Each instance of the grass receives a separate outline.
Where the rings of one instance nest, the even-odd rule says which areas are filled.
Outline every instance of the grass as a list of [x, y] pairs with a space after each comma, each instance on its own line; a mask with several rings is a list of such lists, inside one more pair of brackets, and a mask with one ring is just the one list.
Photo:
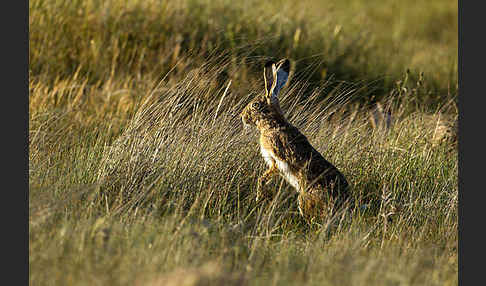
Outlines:
[[[348, 0], [336, 3], [309, 0], [297, 4], [286, 1], [264, 2], [250, 1], [233, 4], [229, 1], [83, 1], [29, 1], [29, 278], [32, 285], [353, 285], [458, 285], [457, 220], [457, 150], [451, 137], [437, 135], [457, 117], [457, 3], [442, 1], [409, 3]], [[255, 203], [256, 180], [265, 168], [258, 152], [256, 132], [244, 133], [238, 113], [248, 101], [262, 90], [261, 67], [266, 58], [291, 57], [293, 72], [288, 86], [282, 92], [281, 104], [290, 121], [304, 132], [314, 146], [341, 170], [352, 184], [357, 205], [320, 225], [307, 225], [298, 215], [295, 191], [278, 177], [267, 186], [274, 194], [272, 200], [259, 204]], [[378, 103], [393, 114], [389, 127], [372, 120], [372, 108]], [[359, 205], [368, 204], [367, 211], [359, 212]]]

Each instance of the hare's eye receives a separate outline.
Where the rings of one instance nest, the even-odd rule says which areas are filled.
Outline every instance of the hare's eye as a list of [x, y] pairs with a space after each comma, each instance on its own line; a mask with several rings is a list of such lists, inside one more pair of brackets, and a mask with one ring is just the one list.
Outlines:
[[256, 102], [255, 101], [252, 105], [252, 108], [257, 109], [261, 108], [260, 107], [260, 103]]

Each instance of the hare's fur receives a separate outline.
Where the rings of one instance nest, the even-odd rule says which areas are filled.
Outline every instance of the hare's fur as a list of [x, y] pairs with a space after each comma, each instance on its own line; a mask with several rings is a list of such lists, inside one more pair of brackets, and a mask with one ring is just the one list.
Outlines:
[[276, 63], [272, 61], [266, 63], [264, 70], [265, 93], [256, 97], [246, 106], [241, 115], [244, 126], [251, 125], [260, 130], [260, 146], [261, 154], [269, 168], [264, 173], [259, 179], [257, 201], [260, 197], [262, 184], [273, 175], [279, 173], [299, 193], [298, 200], [299, 212], [307, 219], [321, 217], [334, 207], [342, 205], [349, 197], [348, 184], [344, 176], [314, 148], [300, 131], [286, 120], [280, 107], [278, 99], [278, 92], [285, 84], [289, 75], [290, 63], [286, 58]]

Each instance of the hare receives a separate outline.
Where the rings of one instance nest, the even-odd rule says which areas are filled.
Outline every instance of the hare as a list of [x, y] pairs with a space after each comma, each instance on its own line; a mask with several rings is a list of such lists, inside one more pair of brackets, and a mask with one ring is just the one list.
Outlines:
[[262, 184], [273, 175], [279, 173], [298, 193], [298, 208], [301, 215], [307, 220], [323, 217], [328, 210], [335, 210], [334, 206], [340, 206], [349, 199], [348, 182], [340, 171], [323, 157], [309, 142], [307, 138], [295, 127], [287, 121], [279, 105], [278, 94], [287, 81], [290, 69], [290, 63], [288, 59], [283, 59], [278, 62], [268, 61], [264, 67], [264, 74], [265, 92], [252, 100], [244, 109], [241, 114], [243, 125], [256, 127], [260, 133], [260, 150], [268, 168], [258, 180], [257, 195], [257, 202], [261, 197]]

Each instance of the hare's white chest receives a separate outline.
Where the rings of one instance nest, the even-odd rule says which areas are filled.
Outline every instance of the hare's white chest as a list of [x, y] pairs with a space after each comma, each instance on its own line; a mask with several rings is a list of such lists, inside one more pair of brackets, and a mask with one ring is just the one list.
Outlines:
[[288, 163], [277, 158], [275, 157], [271, 151], [266, 149], [262, 146], [260, 147], [262, 156], [269, 167], [270, 167], [275, 163], [281, 174], [289, 184], [293, 186], [297, 191], [300, 191], [300, 187], [298, 178], [292, 173], [289, 167]]

